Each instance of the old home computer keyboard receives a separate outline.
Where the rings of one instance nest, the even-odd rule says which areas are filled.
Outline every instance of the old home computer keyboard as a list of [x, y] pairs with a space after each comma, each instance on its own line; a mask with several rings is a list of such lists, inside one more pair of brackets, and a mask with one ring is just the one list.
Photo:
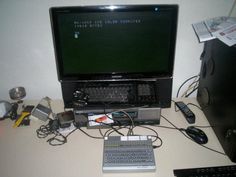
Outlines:
[[149, 171], [155, 171], [156, 168], [154, 154], [151, 137], [145, 136], [109, 136], [104, 139], [103, 160], [103, 172], [126, 172], [135, 171], [135, 172], [142, 171], [140, 172]]
[[100, 83], [95, 82], [97, 83], [92, 83], [84, 85], [82, 84], [78, 85], [77, 88], [78, 91], [81, 91], [87, 94], [89, 98], [88, 101], [90, 104], [101, 103], [101, 102], [106, 103], [106, 102], [110, 103], [114, 103], [139, 104], [146, 104], [148, 103], [153, 104], [157, 102], [157, 94], [155, 82], [142, 83], [138, 82], [138, 83], [134, 82], [130, 83], [108, 83], [104, 82]]
[[176, 169], [173, 171], [175, 176], [178, 177], [236, 177], [236, 165], [230, 165], [228, 166], [224, 166], [206, 167], [193, 168], [185, 169]]

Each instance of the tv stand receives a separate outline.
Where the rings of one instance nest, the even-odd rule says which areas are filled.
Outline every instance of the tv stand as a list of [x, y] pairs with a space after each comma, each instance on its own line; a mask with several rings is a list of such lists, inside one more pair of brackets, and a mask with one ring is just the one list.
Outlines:
[[141, 80], [121, 80], [85, 81], [65, 81], [61, 82], [63, 98], [64, 102], [66, 108], [75, 108], [79, 109], [83, 107], [83, 109], [95, 109], [99, 108], [103, 109], [106, 108], [110, 109], [117, 108], [140, 107], [144, 106], [153, 107], [159, 107], [163, 108], [170, 107], [171, 103], [172, 82], [172, 78], [168, 77], [168, 78], [143, 79]]

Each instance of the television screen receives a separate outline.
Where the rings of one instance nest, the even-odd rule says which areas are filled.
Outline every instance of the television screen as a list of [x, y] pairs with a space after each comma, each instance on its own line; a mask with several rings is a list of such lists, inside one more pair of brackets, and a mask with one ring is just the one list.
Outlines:
[[58, 72], [59, 81], [72, 80], [83, 80], [123, 78], [144, 78], [164, 76], [172, 76], [173, 72], [174, 55], [177, 23], [178, 5], [127, 5], [123, 6], [98, 6], [76, 7], [55, 7], [50, 9], [51, 15]]

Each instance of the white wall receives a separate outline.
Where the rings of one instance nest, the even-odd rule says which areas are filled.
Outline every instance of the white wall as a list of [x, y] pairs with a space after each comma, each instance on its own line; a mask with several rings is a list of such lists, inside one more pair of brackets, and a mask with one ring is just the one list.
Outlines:
[[236, 17], [236, 0], [234, 0], [234, 3], [231, 10], [229, 15], [232, 17]]
[[178, 88], [185, 79], [199, 73], [200, 67], [200, 62], [199, 58], [204, 44], [199, 44], [191, 25], [191, 24], [208, 18], [228, 15], [234, 0], [146, 0], [128, 0], [124, 1], [118, 0], [102, 0], [98, 1], [94, 0], [22, 0], [1, 0], [0, 3], [0, 99], [9, 99], [8, 89], [17, 86], [25, 86], [27, 94], [27, 99], [39, 99], [43, 97], [48, 96], [54, 99], [61, 98], [61, 91], [60, 84], [57, 79], [57, 75], [54, 55], [54, 51], [48, 9], [52, 6], [84, 5], [117, 4], [171, 4], [169, 3], [179, 4], [179, 19], [177, 39], [174, 73], [173, 96], [175, 96]]

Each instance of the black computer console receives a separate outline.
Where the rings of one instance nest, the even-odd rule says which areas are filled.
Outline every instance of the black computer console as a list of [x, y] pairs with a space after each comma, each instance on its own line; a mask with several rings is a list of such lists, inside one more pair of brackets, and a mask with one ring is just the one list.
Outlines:
[[142, 80], [128, 80], [122, 81], [118, 80], [112, 81], [111, 80], [107, 81], [78, 81], [63, 81], [61, 82], [64, 104], [66, 108], [91, 109], [98, 108], [102, 109], [119, 108], [140, 107], [144, 106], [151, 107], [158, 107], [163, 108], [170, 107], [171, 103], [172, 83], [172, 78], [167, 78], [152, 79]]
[[202, 56], [202, 61], [201, 72], [198, 91], [197, 98], [206, 116], [213, 128], [225, 152], [230, 158], [234, 162], [236, 162], [236, 99], [235, 88], [236, 82], [235, 74], [236, 70], [236, 46], [229, 47], [225, 44], [217, 39], [210, 41], [206, 42]]

